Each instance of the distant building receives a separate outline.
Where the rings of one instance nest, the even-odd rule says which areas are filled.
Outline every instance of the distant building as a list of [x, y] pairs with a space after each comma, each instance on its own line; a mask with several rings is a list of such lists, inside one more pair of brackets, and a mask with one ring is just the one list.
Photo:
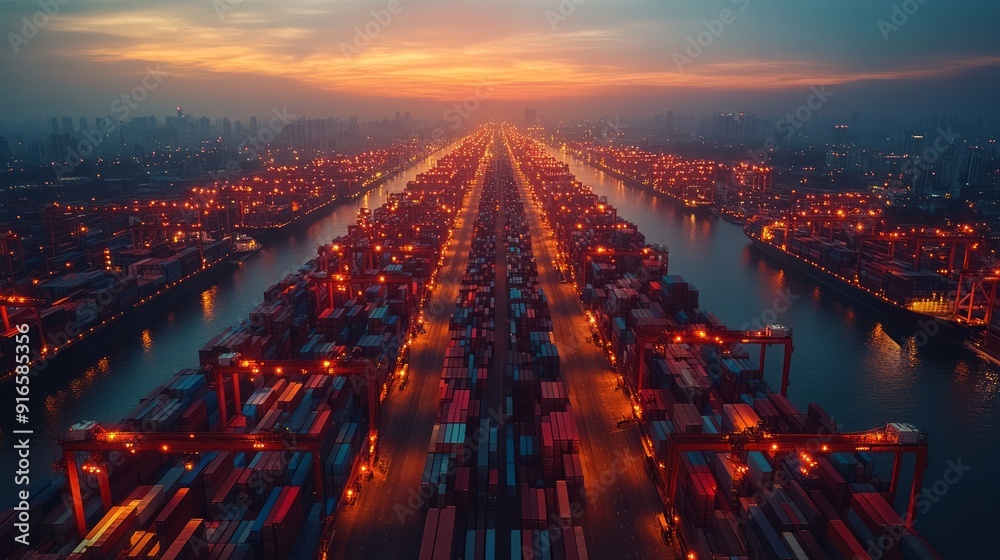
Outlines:
[[535, 109], [531, 108], [526, 108], [524, 112], [524, 118], [526, 126], [534, 126], [538, 124], [537, 113]]
[[849, 125], [843, 124], [834, 125], [831, 135], [831, 145], [835, 147], [844, 148], [848, 147], [853, 144], [852, 132], [850, 129]]
[[986, 160], [985, 151], [982, 147], [976, 146], [970, 146], [967, 150], [962, 159], [960, 174], [959, 175], [960, 187], [964, 189], [977, 190], [983, 186], [986, 174]]
[[734, 114], [730, 113], [716, 113], [713, 117], [712, 121], [711, 136], [715, 138], [726, 139], [735, 138], [736, 120]]
[[741, 112], [735, 114], [731, 113], [717, 113], [713, 115], [711, 126], [711, 136], [720, 139], [732, 140], [753, 139], [760, 137], [760, 124], [755, 115]]

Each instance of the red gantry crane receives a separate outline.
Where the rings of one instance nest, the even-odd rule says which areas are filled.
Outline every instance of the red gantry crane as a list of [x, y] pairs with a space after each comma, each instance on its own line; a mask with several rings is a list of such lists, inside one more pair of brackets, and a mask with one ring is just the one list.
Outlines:
[[[766, 349], [769, 345], [780, 345], [784, 347], [784, 355], [780, 393], [786, 397], [789, 383], [791, 356], [793, 349], [792, 333], [791, 329], [775, 326], [769, 326], [762, 330], [747, 331], [699, 325], [685, 329], [636, 329], [636, 347], [638, 356], [646, 344], [664, 345], [669, 344], [715, 345], [724, 347], [735, 344], [760, 346], [759, 368], [763, 371]], [[638, 361], [637, 392], [645, 388], [647, 384], [644, 360]]]
[[[82, 465], [82, 471], [96, 476], [105, 510], [113, 505], [103, 453], [114, 451], [134, 453], [141, 451], [152, 451], [164, 453], [183, 453], [219, 451], [260, 452], [289, 450], [309, 452], [319, 458], [321, 441], [314, 436], [306, 434], [284, 434], [275, 432], [251, 434], [216, 432], [137, 432], [117, 430], [105, 431], [97, 429], [87, 439], [62, 439], [61, 443], [73, 506], [73, 515], [81, 535], [87, 534], [84, 506], [75, 454], [79, 452], [91, 452], [91, 458]], [[367, 394], [369, 437], [369, 461], [373, 457], [377, 444], [376, 416], [384, 389], [381, 385], [380, 367], [368, 359], [342, 359], [315, 361], [256, 361], [232, 359], [223, 359], [223, 363], [208, 366], [215, 378], [215, 386], [222, 425], [228, 425], [227, 404], [225, 393], [225, 380], [231, 377], [236, 414], [240, 414], [242, 403], [238, 380], [241, 375], [257, 375], [269, 372], [279, 375], [296, 373], [350, 376], [356, 379], [353, 387], [363, 389]], [[321, 461], [317, 459], [313, 463], [315, 486], [319, 493], [323, 488]]]
[[[263, 452], [293, 450], [313, 453], [313, 457], [318, 457], [321, 443], [316, 437], [300, 434], [283, 434], [275, 432], [252, 434], [213, 432], [138, 432], [114, 430], [108, 431], [97, 429], [85, 439], [65, 439], [59, 442], [62, 448], [71, 496], [74, 520], [80, 535], [86, 535], [88, 531], [81, 488], [80, 474], [77, 468], [75, 453], [88, 452], [92, 454], [91, 459], [82, 464], [82, 470], [97, 477], [105, 512], [113, 506], [108, 477], [108, 469], [104, 466], [103, 453], [116, 451], [130, 453], [145, 451], [165, 453], [195, 453], [215, 451], [250, 452]], [[323, 492], [322, 462], [314, 459], [313, 466], [316, 491]]]
[[904, 453], [913, 453], [916, 458], [906, 516], [904, 520], [906, 527], [911, 528], [915, 522], [917, 499], [922, 488], [923, 477], [927, 466], [928, 448], [928, 438], [924, 432], [915, 432], [904, 435], [889, 429], [890, 425], [885, 428], [856, 433], [814, 434], [772, 434], [758, 428], [739, 433], [725, 434], [671, 433], [667, 463], [660, 467], [667, 470], [667, 494], [671, 502], [669, 507], [672, 517], [677, 511], [672, 499], [676, 491], [681, 455], [687, 452], [733, 453], [739, 460], [744, 460], [746, 451], [758, 451], [772, 454], [858, 452], [893, 453], [894, 460], [889, 492], [891, 504], [895, 497]]
[[220, 363], [207, 366], [214, 377], [222, 425], [228, 425], [227, 408], [224, 386], [227, 377], [232, 379], [234, 401], [237, 403], [236, 414], [240, 416], [242, 403], [238, 385], [239, 376], [250, 376], [272, 373], [279, 375], [289, 374], [346, 376], [353, 378], [353, 388], [366, 390], [369, 418], [369, 441], [373, 448], [377, 440], [376, 419], [385, 381], [383, 373], [388, 371], [387, 365], [380, 365], [367, 358], [340, 358], [329, 360], [255, 360], [225, 359], [220, 357]]
[[11, 295], [9, 296], [0, 296], [0, 319], [2, 319], [3, 329], [3, 336], [12, 336], [16, 331], [16, 326], [11, 324], [10, 319], [10, 314], [8, 308], [13, 308], [30, 307], [33, 311], [33, 317], [40, 340], [40, 353], [43, 355], [48, 352], [48, 347], [42, 322], [40, 312], [40, 308], [47, 308], [50, 304], [46, 300], [28, 297]]

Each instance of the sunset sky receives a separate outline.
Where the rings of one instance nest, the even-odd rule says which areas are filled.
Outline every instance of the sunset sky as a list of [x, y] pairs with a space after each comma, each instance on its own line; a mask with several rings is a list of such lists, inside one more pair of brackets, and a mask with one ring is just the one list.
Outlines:
[[[6, 80], [0, 92], [0, 119], [106, 114], [112, 101], [140, 84], [148, 68], [159, 68], [164, 80], [144, 98], [136, 114], [165, 114], [178, 105], [195, 114], [243, 116], [285, 106], [297, 114], [382, 116], [401, 109], [429, 117], [454, 103], [479, 94], [484, 108], [511, 112], [529, 105], [555, 117], [584, 113], [623, 113], [747, 111], [776, 115], [804, 101], [811, 85], [826, 85], [837, 94], [835, 111], [886, 112], [890, 114], [996, 116], [995, 92], [1000, 84], [1000, 43], [994, 34], [1000, 3], [974, 0], [840, 0], [561, 0], [527, 0], [160, 0], [53, 0], [60, 12], [44, 19], [38, 1], [0, 1], [0, 29], [7, 35], [0, 59]], [[893, 4], [917, 11], [893, 19]], [[45, 22], [34, 35], [24, 21], [33, 19]], [[700, 38], [706, 47], [687, 49]]]

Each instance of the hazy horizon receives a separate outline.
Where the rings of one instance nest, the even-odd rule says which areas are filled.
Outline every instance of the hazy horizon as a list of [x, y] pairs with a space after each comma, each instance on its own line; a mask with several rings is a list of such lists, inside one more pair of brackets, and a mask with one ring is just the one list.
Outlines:
[[482, 2], [385, 0], [361, 1], [179, 0], [168, 5], [148, 1], [54, 2], [49, 15], [37, 1], [0, 3], [0, 26], [7, 38], [0, 60], [14, 80], [0, 92], [0, 120], [10, 122], [108, 114], [115, 100], [139, 91], [131, 115], [171, 115], [179, 105], [192, 115], [243, 117], [285, 107], [293, 114], [314, 118], [343, 115], [373, 118], [408, 110], [415, 118], [437, 118], [456, 103], [476, 99], [479, 119], [496, 116], [517, 117], [528, 105], [550, 119], [611, 114], [638, 116], [672, 111], [685, 114], [746, 111], [764, 118], [792, 111], [807, 100], [811, 86], [825, 86], [833, 95], [823, 112], [831, 118], [856, 112], [910, 119], [943, 115], [994, 120], [999, 113], [990, 96], [1000, 84], [1000, 45], [991, 37], [991, 23], [1000, 13], [1000, 5], [975, 0], [874, 2], [855, 0], [829, 5], [809, 5], [792, 1], [727, 0], [658, 2], [587, 0]]

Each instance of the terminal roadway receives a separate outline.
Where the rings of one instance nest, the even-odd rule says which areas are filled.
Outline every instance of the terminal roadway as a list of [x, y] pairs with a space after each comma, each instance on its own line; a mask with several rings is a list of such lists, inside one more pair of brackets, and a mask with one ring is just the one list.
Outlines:
[[393, 387], [379, 418], [379, 456], [388, 466], [384, 475], [376, 469], [374, 479], [366, 482], [355, 505], [341, 507], [338, 512], [328, 558], [345, 558], [411, 559], [416, 557], [420, 546], [425, 516], [420, 501], [420, 482], [432, 431], [439, 409], [439, 383], [449, 336], [448, 327], [465, 269], [480, 197], [485, 166], [481, 166], [454, 227], [452, 241], [443, 252], [444, 264], [439, 270], [436, 284], [424, 308], [426, 333], [418, 336], [410, 348], [406, 388], [400, 392], [398, 384]]
[[[643, 467], [643, 450], [636, 429], [617, 430], [616, 420], [631, 414], [627, 399], [615, 389], [616, 375], [609, 369], [603, 352], [590, 341], [590, 329], [572, 284], [560, 284], [558, 271], [552, 264], [558, 258], [554, 237], [541, 220], [537, 207], [529, 198], [522, 177], [514, 168], [527, 216], [540, 282], [548, 297], [563, 376], [567, 384], [581, 438], [582, 459], [588, 496], [575, 498], [587, 511], [578, 523], [583, 525], [591, 558], [674, 558], [673, 551], [662, 544], [655, 516], [660, 510], [659, 498]], [[454, 227], [452, 242], [446, 247], [434, 290], [425, 306], [425, 332], [410, 347], [407, 389], [393, 388], [379, 419], [379, 456], [389, 464], [385, 474], [375, 471], [374, 479], [366, 482], [355, 505], [339, 507], [328, 558], [413, 559], [420, 547], [424, 518], [419, 495], [420, 481], [432, 429], [438, 415], [440, 374], [449, 337], [448, 327], [466, 266], [485, 173], [492, 172], [485, 157]], [[491, 382], [504, 377], [506, 357], [499, 344], [495, 351], [497, 366], [490, 371]], [[506, 341], [507, 329], [500, 316], [505, 307], [497, 298], [497, 341]], [[505, 287], [505, 268], [498, 267], [497, 296]], [[511, 521], [503, 514], [497, 518], [500, 530]], [[496, 404], [498, 387], [492, 386], [489, 402]], [[506, 239], [498, 235], [498, 245]], [[502, 218], [496, 227], [503, 228]]]
[[553, 231], [542, 222], [539, 209], [531, 199], [523, 176], [515, 164], [515, 173], [526, 212], [541, 285], [547, 295], [553, 323], [553, 333], [560, 357], [560, 370], [566, 383], [580, 435], [586, 497], [570, 497], [586, 509], [582, 520], [590, 558], [626, 559], [675, 558], [675, 551], [663, 544], [656, 515], [662, 511], [660, 498], [644, 467], [644, 453], [636, 426], [617, 430], [617, 420], [632, 416], [628, 399], [615, 387], [617, 376], [610, 370], [606, 356], [592, 341], [590, 326], [572, 283], [561, 283], [559, 270], [555, 267], [558, 252]]
[[[510, 345], [509, 316], [510, 312], [507, 259], [508, 248], [506, 224], [507, 208], [504, 193], [506, 185], [504, 176], [499, 165], [493, 167], [493, 181], [499, 204], [495, 227], [496, 242], [495, 269], [495, 326], [493, 354], [494, 358], [488, 376], [487, 400], [489, 408], [498, 414], [489, 415], [491, 426], [496, 424], [495, 418], [500, 418], [505, 408], [507, 362]], [[496, 522], [496, 551], [499, 558], [510, 558], [510, 540], [502, 536], [510, 534], [511, 529], [519, 528], [520, 508], [516, 498], [508, 498], [506, 494], [507, 479], [505, 438], [508, 430], [513, 430], [513, 426], [508, 423], [498, 427], [498, 440], [496, 461], [489, 467], [498, 469], [497, 509]], [[495, 141], [493, 151], [493, 163], [498, 164], [498, 149], [503, 149], [502, 145]]]

